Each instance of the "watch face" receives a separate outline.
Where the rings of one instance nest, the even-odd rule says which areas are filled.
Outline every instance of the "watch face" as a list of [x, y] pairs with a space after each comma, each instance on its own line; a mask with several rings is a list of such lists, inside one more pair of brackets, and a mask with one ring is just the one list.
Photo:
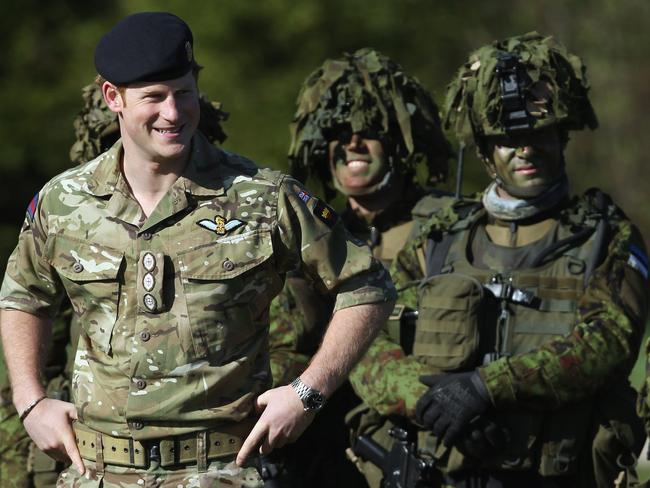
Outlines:
[[310, 410], [318, 410], [322, 408], [324, 404], [324, 398], [322, 394], [316, 393], [310, 393], [305, 400], [306, 407]]

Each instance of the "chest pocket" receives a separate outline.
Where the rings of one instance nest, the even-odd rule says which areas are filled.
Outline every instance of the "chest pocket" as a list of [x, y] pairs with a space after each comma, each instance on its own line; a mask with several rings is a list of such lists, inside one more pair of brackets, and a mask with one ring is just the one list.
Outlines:
[[224, 237], [178, 254], [178, 262], [196, 356], [198, 358], [209, 356], [216, 360], [236, 351], [268, 324], [268, 307], [272, 298], [281, 288], [282, 280], [273, 268], [271, 234], [267, 231], [251, 231], [232, 237]]
[[118, 315], [120, 288], [120, 279], [124, 258], [123, 252], [100, 245], [66, 236], [56, 235], [49, 238], [47, 243], [51, 266], [55, 268], [70, 299], [74, 312], [79, 318], [83, 328], [93, 344], [105, 353], [110, 353], [111, 338]]
[[436, 275], [426, 280], [419, 286], [418, 293], [419, 313], [417, 321], [413, 354], [420, 357], [422, 361], [432, 367], [446, 371], [455, 370], [475, 365], [479, 343], [479, 323], [480, 309], [484, 291], [479, 281], [471, 276], [455, 273]]

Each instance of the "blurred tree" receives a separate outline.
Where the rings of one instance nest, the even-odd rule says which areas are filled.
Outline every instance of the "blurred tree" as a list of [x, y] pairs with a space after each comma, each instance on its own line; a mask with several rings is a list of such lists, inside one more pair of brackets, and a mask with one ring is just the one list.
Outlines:
[[[235, 0], [180, 2], [169, 0], [121, 0], [112, 2], [5, 0], [0, 21], [0, 44], [3, 54], [0, 66], [0, 167], [5, 191], [1, 191], [0, 272], [14, 242], [28, 202], [45, 181], [70, 165], [67, 152], [73, 140], [72, 120], [81, 106], [80, 88], [94, 78], [93, 53], [98, 38], [124, 14], [147, 10], [168, 10], [184, 18], [194, 30], [196, 57], [205, 67], [200, 80], [201, 90], [212, 99], [220, 100], [231, 116], [225, 127], [229, 137], [224, 146], [253, 158], [260, 164], [285, 169], [289, 125], [300, 83], [326, 58], [364, 46], [373, 46], [395, 59], [431, 89], [437, 101], [442, 99], [447, 81], [473, 48], [492, 40], [533, 30], [556, 36], [586, 61], [592, 86], [591, 96], [602, 126], [595, 134], [577, 133], [568, 150], [568, 167], [576, 193], [596, 184], [612, 194], [650, 239], [650, 218], [643, 210], [647, 200], [644, 187], [650, 176], [650, 167], [644, 162], [650, 151], [650, 139], [644, 135], [646, 113], [650, 110], [650, 64], [645, 50], [650, 43], [650, 1], [578, 0], [524, 2], [508, 0], [498, 2], [407, 0], [379, 2], [372, 0], [319, 0], [247, 2]], [[465, 192], [478, 190], [486, 183], [481, 165], [476, 164], [473, 149], [467, 152]]]

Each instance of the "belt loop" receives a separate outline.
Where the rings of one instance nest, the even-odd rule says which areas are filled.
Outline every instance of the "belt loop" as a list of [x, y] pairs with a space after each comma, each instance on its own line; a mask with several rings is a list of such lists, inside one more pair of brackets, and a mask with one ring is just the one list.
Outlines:
[[103, 476], [104, 474], [105, 466], [103, 454], [103, 446], [102, 433], [96, 432], [95, 436], [96, 464], [96, 470], [98, 475]]
[[207, 431], [202, 431], [197, 433], [197, 449], [196, 451], [198, 472], [201, 473], [207, 472]]

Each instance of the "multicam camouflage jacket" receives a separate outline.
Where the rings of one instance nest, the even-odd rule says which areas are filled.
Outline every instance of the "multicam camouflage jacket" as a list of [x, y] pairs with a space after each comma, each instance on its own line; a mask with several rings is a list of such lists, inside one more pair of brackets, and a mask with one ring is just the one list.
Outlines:
[[[555, 409], [590, 396], [613, 378], [625, 378], [636, 357], [648, 310], [647, 256], [643, 242], [637, 230], [613, 205], [609, 210], [610, 229], [604, 244], [605, 256], [601, 263], [593, 272], [579, 299], [573, 327], [568, 335], [557, 337], [551, 335], [544, 345], [525, 353], [504, 357], [478, 369], [487, 386], [496, 409], [520, 408]], [[350, 380], [357, 393], [366, 403], [383, 415], [397, 414], [413, 417], [416, 402], [427, 389], [419, 380], [419, 376], [438, 372], [417, 355], [406, 355], [401, 347], [384, 332], [371, 346], [368, 352], [351, 374]], [[452, 205], [434, 212], [419, 234], [398, 256], [390, 270], [399, 292], [398, 303], [417, 309], [417, 287], [424, 277], [421, 255], [429, 235], [453, 233], [461, 219]], [[574, 198], [561, 213], [555, 216], [561, 225], [571, 226], [568, 216], [577, 214], [587, 206], [584, 198]]]
[[196, 134], [188, 167], [147, 218], [141, 211], [119, 169], [121, 142], [89, 163], [66, 171], [49, 182], [32, 200], [16, 249], [10, 259], [0, 295], [0, 307], [53, 317], [64, 294], [70, 298], [81, 331], [72, 384], [79, 419], [91, 428], [114, 436], [148, 439], [206, 429], [220, 421], [239, 421], [250, 414], [254, 396], [270, 385], [268, 358], [268, 310], [271, 299], [281, 289], [285, 272], [299, 267], [320, 292], [337, 289], [335, 309], [393, 299], [395, 293], [386, 271], [361, 243], [354, 240], [322, 201], [310, 196], [297, 181], [276, 172], [258, 168], [248, 160], [215, 148], [201, 134]]

